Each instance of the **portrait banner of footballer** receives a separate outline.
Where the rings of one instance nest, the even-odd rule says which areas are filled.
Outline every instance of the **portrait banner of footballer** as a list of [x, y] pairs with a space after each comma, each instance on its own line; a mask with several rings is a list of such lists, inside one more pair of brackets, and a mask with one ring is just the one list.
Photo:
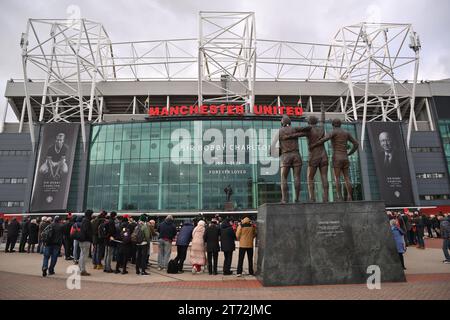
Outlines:
[[66, 210], [76, 146], [79, 129], [79, 124], [55, 123], [44, 125], [39, 146], [37, 162], [34, 177], [33, 189], [32, 193], [30, 211], [34, 212], [51, 211], [62, 211]]

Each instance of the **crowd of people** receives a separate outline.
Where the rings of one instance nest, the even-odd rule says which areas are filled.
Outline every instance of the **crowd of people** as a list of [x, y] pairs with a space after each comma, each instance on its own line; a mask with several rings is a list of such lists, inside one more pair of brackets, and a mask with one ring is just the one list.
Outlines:
[[418, 249], [425, 249], [425, 244], [424, 237], [433, 238], [442, 238], [443, 242], [442, 251], [443, 249], [444, 258], [443, 263], [450, 264], [450, 215], [441, 213], [437, 215], [432, 215], [428, 216], [418, 211], [410, 212], [408, 209], [403, 211], [387, 211], [387, 215], [390, 222], [391, 228], [403, 268], [405, 269], [403, 254], [406, 252], [408, 246], [417, 246]]
[[[253, 275], [253, 251], [256, 234], [256, 225], [246, 216], [240, 223], [217, 216], [208, 221], [202, 216], [192, 219], [186, 219], [180, 226], [176, 226], [173, 216], [169, 215], [159, 223], [145, 215], [134, 217], [127, 215], [119, 216], [115, 211], [108, 213], [104, 211], [95, 216], [92, 210], [87, 210], [83, 216], [68, 215], [64, 219], [58, 216], [35, 219], [26, 218], [20, 223], [14, 218], [10, 221], [5, 221], [7, 233], [5, 252], [13, 252], [20, 233], [19, 252], [38, 253], [43, 254], [42, 271], [43, 276], [53, 275], [58, 258], [64, 256], [66, 260], [70, 260], [79, 267], [81, 276], [91, 276], [87, 269], [88, 260], [92, 259], [93, 269], [108, 273], [127, 274], [129, 264], [135, 265], [136, 275], [149, 275], [150, 257], [153, 251], [153, 241], [158, 243], [157, 267], [159, 271], [165, 270], [169, 273], [183, 273], [185, 260], [190, 246], [190, 263], [192, 267], [192, 273], [196, 274], [206, 269], [210, 275], [218, 275], [218, 252], [223, 252], [224, 260], [222, 274], [233, 275], [231, 268], [233, 253], [236, 249], [235, 241], [239, 241], [239, 254], [237, 270], [237, 276], [242, 276], [244, 260], [247, 254], [249, 275]], [[170, 260], [173, 242], [177, 249], [176, 257]]]
[[[134, 217], [127, 215], [120, 216], [114, 211], [108, 213], [103, 211], [94, 216], [93, 210], [87, 210], [84, 215], [61, 217], [24, 218], [21, 224], [14, 218], [9, 221], [0, 218], [0, 239], [3, 239], [3, 231], [7, 230], [5, 252], [13, 252], [20, 235], [19, 252], [38, 253], [43, 254], [42, 273], [43, 277], [54, 274], [55, 266], [63, 248], [65, 260], [71, 260], [78, 265], [82, 276], [89, 276], [87, 269], [88, 260], [92, 258], [93, 270], [102, 270], [107, 273], [128, 274], [127, 267], [130, 263], [135, 266], [136, 275], [149, 275], [150, 257], [153, 251], [153, 242], [158, 244], [157, 267], [159, 271], [165, 270], [169, 273], [183, 273], [188, 251], [190, 247], [190, 261], [193, 275], [207, 270], [210, 275], [217, 275], [219, 251], [223, 253], [223, 275], [233, 275], [231, 268], [233, 253], [236, 249], [235, 241], [239, 241], [239, 249], [237, 269], [237, 277], [242, 275], [245, 256], [247, 255], [249, 275], [254, 275], [253, 260], [254, 241], [256, 237], [256, 226], [247, 216], [239, 222], [217, 216], [208, 221], [202, 216], [192, 219], [187, 219], [178, 227], [175, 222], [171, 214], [159, 223], [145, 215]], [[428, 216], [417, 211], [413, 212], [405, 211], [387, 211], [398, 254], [403, 268], [406, 270], [403, 255], [409, 246], [415, 246], [419, 249], [425, 249], [424, 237], [433, 238], [442, 238], [444, 258], [443, 263], [450, 264], [450, 215], [442, 214]], [[171, 260], [173, 242], [176, 246], [176, 257]]]

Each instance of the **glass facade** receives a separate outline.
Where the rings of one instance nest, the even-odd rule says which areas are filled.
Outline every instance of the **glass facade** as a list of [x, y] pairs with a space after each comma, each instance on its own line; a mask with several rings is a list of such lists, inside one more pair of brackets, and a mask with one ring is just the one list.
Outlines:
[[[280, 127], [280, 121], [219, 119], [215, 120], [154, 121], [139, 123], [130, 123], [100, 124], [92, 126], [88, 173], [87, 207], [96, 210], [136, 211], [145, 212], [222, 211], [226, 200], [224, 189], [227, 185], [231, 185], [233, 192], [231, 199], [236, 210], [255, 209], [263, 203], [278, 202], [281, 198], [279, 160], [269, 156], [271, 142]], [[354, 200], [362, 200], [360, 165], [357, 152], [350, 157], [351, 165], [350, 172], [354, 190]], [[299, 139], [303, 159], [301, 197], [302, 201], [307, 201], [307, 186], [306, 179], [308, 152], [306, 139]], [[328, 176], [330, 184], [330, 200], [334, 199], [335, 190], [330, 168]], [[319, 174], [316, 174], [316, 199], [322, 199]], [[345, 123], [342, 127], [356, 136], [355, 125]], [[293, 179], [291, 173], [289, 189], [292, 197]], [[307, 123], [293, 122], [293, 126], [304, 125]], [[327, 123], [326, 130], [331, 132], [331, 125]], [[327, 142], [327, 150], [331, 146]]]
[[444, 149], [444, 152], [446, 159], [449, 172], [450, 174], [450, 120], [440, 120], [438, 121], [439, 125], [439, 128], [441, 136]]

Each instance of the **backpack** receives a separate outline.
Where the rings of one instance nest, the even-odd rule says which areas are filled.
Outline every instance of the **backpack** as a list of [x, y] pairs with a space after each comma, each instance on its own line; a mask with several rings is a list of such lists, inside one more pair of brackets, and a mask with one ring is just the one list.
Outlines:
[[75, 240], [80, 240], [81, 236], [81, 227], [77, 224], [79, 223], [74, 223], [71, 228], [70, 232], [70, 236]]
[[101, 224], [100, 224], [98, 228], [98, 238], [101, 239], [106, 239], [108, 236], [109, 227], [109, 223], [105, 222]]
[[176, 260], [174, 259], [173, 259], [169, 261], [167, 268], [167, 273], [170, 274], [177, 274], [178, 272], [178, 265]]
[[143, 242], [144, 240], [144, 234], [140, 225], [139, 225], [135, 227], [133, 232], [131, 235], [131, 241], [134, 243], [139, 244]]
[[120, 238], [123, 244], [129, 244], [131, 241], [131, 237], [130, 232], [128, 228], [122, 228], [121, 232], [120, 233]]
[[54, 225], [50, 224], [43, 230], [41, 234], [41, 238], [44, 244], [47, 245], [51, 240], [53, 236], [53, 226]]

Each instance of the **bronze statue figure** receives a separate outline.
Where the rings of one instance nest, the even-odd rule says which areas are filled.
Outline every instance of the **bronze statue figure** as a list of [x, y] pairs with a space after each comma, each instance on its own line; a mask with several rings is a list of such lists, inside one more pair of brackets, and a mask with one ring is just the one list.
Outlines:
[[224, 191], [226, 195], [226, 201], [229, 202], [230, 202], [231, 198], [231, 196], [233, 193], [233, 191], [231, 185], [228, 185], [224, 190]]
[[291, 168], [293, 168], [295, 191], [295, 202], [299, 202], [300, 188], [301, 186], [300, 179], [302, 164], [302, 160], [299, 151], [298, 137], [303, 135], [301, 134], [310, 129], [309, 127], [303, 128], [298, 127], [294, 129], [291, 125], [291, 121], [288, 116], [284, 115], [281, 121], [282, 128], [279, 131], [280, 158], [281, 178], [281, 186], [282, 198], [281, 203], [288, 203], [288, 184], [287, 182], [289, 174]]
[[[315, 188], [314, 179], [318, 168], [320, 170], [323, 192], [323, 202], [326, 203], [329, 201], [328, 193], [329, 187], [327, 176], [328, 170], [328, 157], [324, 145], [322, 144], [311, 150], [311, 146], [325, 136], [325, 131], [323, 126], [322, 126], [318, 126], [318, 118], [312, 115], [308, 120], [310, 130], [291, 136], [294, 137], [300, 137], [305, 136], [308, 141], [308, 145], [310, 149], [308, 165], [308, 172], [307, 176], [309, 199], [311, 202], [315, 202]], [[322, 112], [321, 122], [324, 126], [325, 121], [325, 113], [324, 113], [323, 105], [321, 106]]]
[[[350, 163], [349, 162], [348, 157], [358, 150], [359, 144], [356, 139], [351, 136], [350, 133], [341, 128], [341, 122], [338, 118], [332, 121], [333, 131], [315, 143], [309, 146], [311, 154], [315, 152], [314, 149], [322, 146], [326, 141], [331, 140], [333, 152], [333, 160], [334, 176], [337, 194], [337, 201], [342, 201], [343, 199], [340, 183], [340, 179], [341, 173], [344, 177], [347, 193], [347, 201], [352, 201], [352, 186], [350, 181], [349, 172]], [[347, 144], [349, 141], [353, 144], [353, 148], [347, 154]]]

